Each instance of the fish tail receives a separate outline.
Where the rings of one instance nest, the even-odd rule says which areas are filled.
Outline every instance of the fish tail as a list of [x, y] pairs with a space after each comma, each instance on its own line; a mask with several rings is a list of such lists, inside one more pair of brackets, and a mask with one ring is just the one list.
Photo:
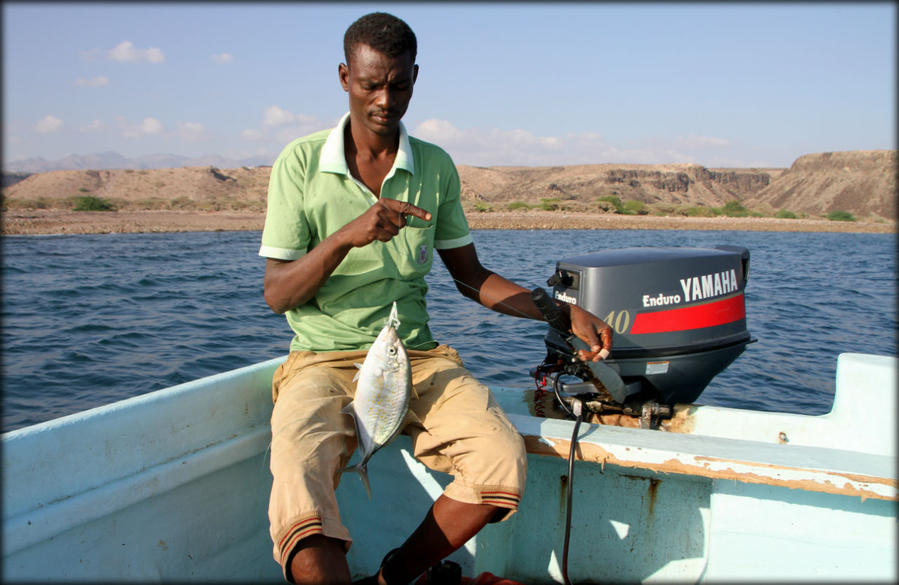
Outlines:
[[367, 474], [367, 467], [366, 463], [360, 463], [346, 468], [345, 471], [352, 471], [358, 473], [365, 489], [369, 500], [373, 499], [372, 498], [371, 490], [369, 480]]

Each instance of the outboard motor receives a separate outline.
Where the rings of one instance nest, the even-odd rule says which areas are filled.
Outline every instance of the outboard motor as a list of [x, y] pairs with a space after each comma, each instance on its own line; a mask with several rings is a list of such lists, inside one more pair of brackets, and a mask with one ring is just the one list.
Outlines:
[[[604, 250], [560, 260], [547, 284], [553, 287], [552, 298], [577, 305], [605, 320], [614, 329], [613, 348], [608, 358], [598, 363], [584, 363], [575, 357], [576, 349], [584, 347], [583, 342], [567, 333], [567, 323], [559, 321], [559, 312], [541, 288], [531, 294], [547, 315], [550, 327], [546, 336], [547, 358], [533, 371], [535, 375], [555, 375], [554, 386], [566, 393], [591, 397], [585, 403], [595, 411], [616, 411], [641, 417], [641, 426], [650, 426], [651, 421], [670, 416], [674, 403], [693, 403], [714, 377], [734, 361], [752, 340], [746, 326], [744, 293], [749, 269], [749, 250], [736, 246], [720, 246], [713, 248], [643, 247]], [[581, 382], [561, 382], [561, 375], [580, 377]]]

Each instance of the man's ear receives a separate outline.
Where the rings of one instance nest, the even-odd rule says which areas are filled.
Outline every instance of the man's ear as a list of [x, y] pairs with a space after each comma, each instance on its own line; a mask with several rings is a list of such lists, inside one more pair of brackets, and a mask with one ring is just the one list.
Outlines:
[[347, 65], [343, 63], [339, 63], [338, 70], [339, 80], [341, 85], [345, 92], [349, 92], [349, 83], [348, 79], [349, 73]]
[[419, 70], [419, 66], [416, 64], [414, 64], [413, 69], [413, 86], [417, 78]]

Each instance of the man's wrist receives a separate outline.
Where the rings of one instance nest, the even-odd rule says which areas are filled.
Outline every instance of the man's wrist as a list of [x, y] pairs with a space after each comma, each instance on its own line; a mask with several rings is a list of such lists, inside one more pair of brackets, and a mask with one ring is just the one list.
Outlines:
[[555, 303], [560, 310], [570, 322], [571, 312], [571, 305], [566, 302], [558, 300], [554, 300]]

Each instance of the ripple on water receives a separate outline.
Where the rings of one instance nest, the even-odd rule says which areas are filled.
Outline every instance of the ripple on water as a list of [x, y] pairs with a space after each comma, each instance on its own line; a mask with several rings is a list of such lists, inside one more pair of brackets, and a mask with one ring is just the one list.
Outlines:
[[[272, 314], [262, 299], [263, 260], [257, 256], [260, 232], [63, 236], [51, 238], [5, 236], [3, 249], [2, 347], [3, 431], [286, 354], [292, 336], [283, 316]], [[529, 288], [544, 286], [559, 259], [608, 248], [639, 246], [694, 246], [741, 245], [750, 249], [751, 267], [747, 293], [748, 328], [757, 340], [731, 366], [714, 379], [699, 399], [702, 404], [821, 414], [831, 409], [837, 352], [854, 351], [896, 355], [895, 238], [890, 234], [830, 234], [627, 230], [531, 231], [477, 231], [472, 233], [483, 265]], [[429, 284], [428, 306], [435, 338], [456, 348], [473, 374], [488, 385], [533, 388], [528, 370], [544, 359], [546, 324], [494, 313], [461, 296], [440, 261], [435, 263]], [[833, 250], [852, 250], [852, 254], [833, 254]]]

